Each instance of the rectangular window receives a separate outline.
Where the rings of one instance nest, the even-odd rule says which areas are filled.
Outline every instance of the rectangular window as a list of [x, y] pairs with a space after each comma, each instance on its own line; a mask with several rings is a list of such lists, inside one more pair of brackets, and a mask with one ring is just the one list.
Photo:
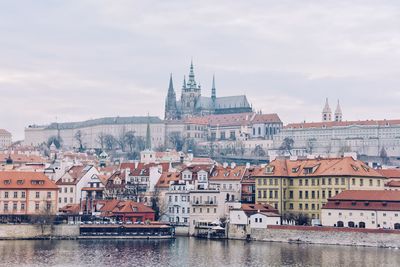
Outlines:
[[14, 192], [14, 198], [18, 198], [18, 192]]
[[8, 211], [8, 203], [6, 203], [8, 202], [4, 203], [4, 211]]
[[4, 194], [4, 198], [8, 198], [9, 196], [9, 192], [5, 192]]
[[25, 198], [26, 197], [26, 193], [25, 192], [21, 192], [21, 198]]
[[345, 185], [345, 178], [341, 178], [341, 185]]
[[35, 210], [38, 211], [39, 209], [39, 203], [35, 203]]
[[276, 190], [275, 189], [274, 194], [275, 199], [278, 199], [278, 191]]
[[325, 190], [323, 190], [322, 193], [322, 198], [325, 199], [326, 197]]
[[292, 210], [293, 210], [293, 203], [289, 203], [289, 209]]
[[293, 199], [293, 192], [291, 189], [289, 192], [289, 198], [292, 199]]
[[309, 182], [308, 184], [308, 179], [305, 179], [305, 186], [308, 186]]
[[299, 179], [299, 186], [302, 186], [303, 184], [302, 179]]
[[269, 192], [269, 198], [272, 199], [273, 197], [273, 192], [271, 189]]
[[51, 198], [51, 194], [52, 196], [51, 192], [47, 192], [47, 198]]
[[25, 203], [21, 203], [21, 211], [24, 211], [25, 209]]
[[265, 189], [263, 192], [263, 198], [266, 199], [267, 197], [267, 192]]
[[73, 187], [70, 187], [70, 193], [73, 193]]
[[310, 192], [312, 193], [312, 197], [311, 195], [312, 199], [315, 199], [315, 191]]
[[305, 191], [305, 199], [308, 199], [309, 197], [309, 192], [307, 191]]
[[303, 210], [303, 204], [301, 202], [299, 205], [299, 210]]
[[360, 179], [360, 186], [363, 186], [364, 184], [364, 183], [363, 179]]
[[299, 199], [302, 199], [303, 197], [303, 192], [301, 191], [299, 191]]
[[35, 192], [35, 196], [36, 198], [40, 198], [40, 192]]

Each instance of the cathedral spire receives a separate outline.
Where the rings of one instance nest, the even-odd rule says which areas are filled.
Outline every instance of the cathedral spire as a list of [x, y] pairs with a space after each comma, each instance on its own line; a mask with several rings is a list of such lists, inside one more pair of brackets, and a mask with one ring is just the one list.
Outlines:
[[182, 89], [186, 89], [186, 77], [184, 74], [183, 84]]
[[174, 89], [173, 84], [172, 74], [170, 74], [169, 84], [168, 91], [165, 104], [165, 119], [167, 120], [176, 119], [178, 113], [176, 101], [176, 94]]
[[187, 85], [190, 89], [196, 89], [197, 86], [196, 85], [194, 70], [193, 64], [193, 60], [191, 60], [190, 70], [189, 73], [189, 77]]
[[214, 103], [216, 99], [216, 94], [215, 79], [215, 75], [213, 75], [212, 86], [212, 90], [211, 97], [213, 101]]
[[151, 138], [150, 123], [150, 117], [148, 112], [147, 130], [146, 128], [146, 149], [151, 150]]

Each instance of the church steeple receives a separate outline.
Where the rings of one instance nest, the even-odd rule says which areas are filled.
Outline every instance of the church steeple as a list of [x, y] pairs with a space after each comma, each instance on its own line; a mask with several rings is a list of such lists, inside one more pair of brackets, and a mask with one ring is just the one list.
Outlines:
[[193, 61], [191, 60], [189, 75], [188, 77], [188, 81], [186, 85], [188, 90], [197, 90], [201, 89], [197, 86], [197, 84], [195, 80], [195, 76], [194, 72]]
[[172, 74], [170, 74], [168, 92], [165, 105], [165, 118], [166, 120], [170, 120], [177, 119], [178, 115], [177, 105], [176, 100], [176, 94], [174, 89], [173, 84]]
[[146, 130], [146, 149], [151, 150], [152, 147], [151, 142], [151, 137], [150, 122], [150, 117], [148, 113], [147, 129]]
[[212, 86], [211, 98], [213, 102], [213, 104], [215, 104], [216, 98], [216, 94], [215, 79], [215, 75], [213, 75]]
[[322, 112], [322, 121], [325, 122], [332, 121], [332, 112], [329, 105], [328, 98], [326, 98], [326, 100], [324, 108]]
[[337, 106], [335, 113], [335, 121], [340, 122], [343, 120], [343, 115], [339, 100], [338, 99]]

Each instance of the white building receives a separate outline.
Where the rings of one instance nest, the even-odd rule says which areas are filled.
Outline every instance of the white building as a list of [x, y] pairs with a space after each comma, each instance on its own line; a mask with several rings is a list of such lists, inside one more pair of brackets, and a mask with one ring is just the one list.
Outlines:
[[166, 211], [166, 218], [165, 220], [172, 224], [177, 225], [189, 226], [190, 214], [191, 207], [190, 204], [190, 190], [193, 189], [193, 185], [187, 184], [183, 181], [179, 181], [171, 184], [169, 188], [168, 192], [165, 193], [165, 198], [167, 206]]
[[86, 199], [86, 192], [82, 191], [82, 188], [88, 187], [93, 175], [99, 175], [98, 170], [94, 166], [90, 165], [84, 166], [74, 166], [69, 169], [56, 183], [59, 188], [58, 201], [58, 205], [60, 209], [68, 204], [80, 204], [82, 200]]
[[12, 141], [12, 136], [10, 132], [4, 129], [0, 129], [0, 149], [7, 149], [10, 145], [11, 147]]
[[369, 191], [353, 190], [349, 190], [341, 193], [330, 199], [326, 205], [322, 208], [321, 221], [323, 226], [359, 228], [376, 229], [382, 228], [385, 229], [400, 229], [400, 191], [383, 191], [373, 190]]

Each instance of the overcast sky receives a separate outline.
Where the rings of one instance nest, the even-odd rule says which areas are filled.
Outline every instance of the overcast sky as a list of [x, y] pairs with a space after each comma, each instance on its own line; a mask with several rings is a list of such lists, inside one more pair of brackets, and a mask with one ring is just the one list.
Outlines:
[[400, 1], [370, 0], [337, 1], [261, 0], [226, 1], [206, 0], [199, 1], [175, 0], [162, 1], [102, 0], [33, 1], [0, 1], [0, 127], [12, 131], [15, 140], [23, 138], [24, 127], [30, 124], [46, 124], [56, 120], [60, 122], [82, 120], [106, 116], [156, 115], [162, 117], [169, 76], [173, 74], [175, 88], [180, 96], [183, 76], [188, 74], [190, 59], [194, 60], [196, 80], [201, 83], [204, 95], [210, 95], [212, 75], [216, 75], [217, 92], [219, 96], [245, 94], [256, 109], [261, 109], [265, 113], [278, 113], [284, 122], [319, 121], [326, 96], [330, 99], [331, 108], [335, 110], [337, 99], [340, 99], [345, 120], [400, 118]]

